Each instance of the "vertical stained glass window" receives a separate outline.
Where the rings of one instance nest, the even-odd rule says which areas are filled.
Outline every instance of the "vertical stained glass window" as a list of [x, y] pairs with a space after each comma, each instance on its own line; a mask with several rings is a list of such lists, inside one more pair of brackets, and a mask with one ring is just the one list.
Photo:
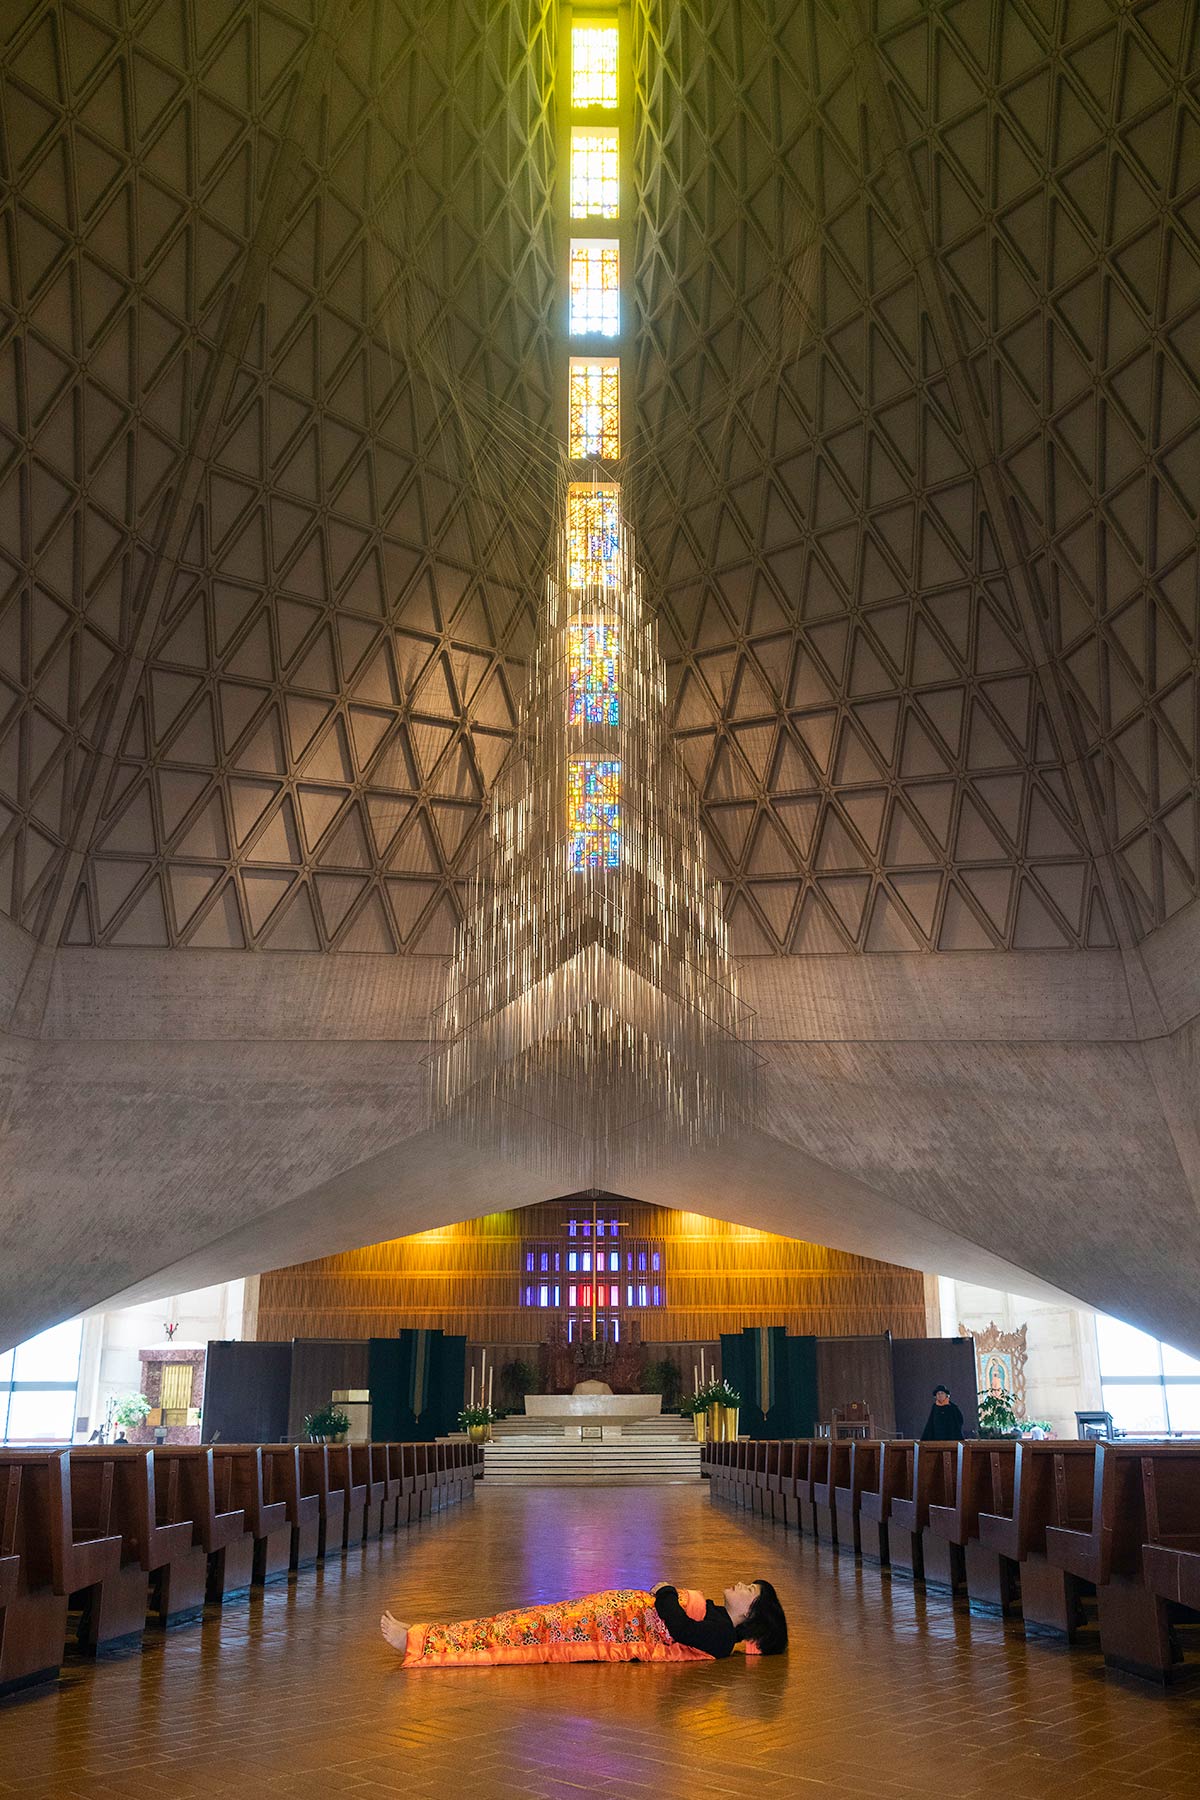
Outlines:
[[569, 723], [573, 725], [593, 725], [616, 726], [619, 721], [618, 673], [618, 632], [616, 626], [596, 622], [569, 626], [568, 634]]
[[615, 240], [589, 239], [572, 239], [570, 247], [569, 287], [569, 330], [572, 335], [617, 336], [620, 330], [620, 293], [619, 246]]
[[570, 214], [575, 219], [593, 218], [616, 219], [619, 215], [619, 140], [616, 128], [577, 127], [572, 130], [570, 152]]
[[615, 588], [619, 579], [619, 519], [617, 489], [613, 486], [604, 487], [580, 483], [568, 487], [567, 521], [568, 541], [568, 583], [572, 589], [593, 586]]
[[574, 108], [593, 107], [616, 108], [618, 98], [617, 80], [618, 32], [616, 25], [575, 25], [572, 29], [572, 78], [571, 103]]
[[619, 358], [596, 359], [572, 358], [569, 367], [569, 454], [571, 458], [598, 457], [614, 460], [620, 456], [620, 409]]
[[620, 866], [621, 836], [620, 789], [621, 762], [573, 758], [568, 761], [568, 841], [570, 865], [573, 869], [614, 869]]

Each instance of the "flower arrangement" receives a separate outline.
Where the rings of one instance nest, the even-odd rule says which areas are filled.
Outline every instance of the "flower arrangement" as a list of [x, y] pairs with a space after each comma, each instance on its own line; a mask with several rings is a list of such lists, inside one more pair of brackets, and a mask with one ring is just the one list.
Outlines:
[[468, 1431], [473, 1427], [479, 1428], [489, 1426], [495, 1421], [497, 1414], [490, 1406], [469, 1405], [458, 1412], [458, 1425], [460, 1430]]

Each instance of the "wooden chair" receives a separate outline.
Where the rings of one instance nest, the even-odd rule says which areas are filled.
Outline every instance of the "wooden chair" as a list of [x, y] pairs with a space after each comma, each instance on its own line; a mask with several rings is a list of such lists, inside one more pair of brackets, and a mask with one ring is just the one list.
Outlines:
[[833, 1439], [869, 1439], [873, 1435], [871, 1414], [866, 1402], [860, 1400], [849, 1402], [831, 1409], [829, 1436]]
[[1047, 1528], [1077, 1530], [1090, 1528], [1096, 1442], [1022, 1442], [1016, 1445], [1012, 1491], [1007, 1502], [979, 1511], [979, 1543], [1019, 1570], [1021, 1612], [1026, 1637], [1072, 1642], [1084, 1624], [1080, 1579], [1049, 1563], [1046, 1552]]

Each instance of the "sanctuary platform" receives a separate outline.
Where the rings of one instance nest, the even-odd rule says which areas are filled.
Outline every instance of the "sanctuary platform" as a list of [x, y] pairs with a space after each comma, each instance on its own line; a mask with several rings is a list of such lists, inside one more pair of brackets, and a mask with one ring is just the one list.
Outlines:
[[569, 1395], [531, 1394], [524, 1396], [525, 1419], [560, 1426], [565, 1441], [612, 1441], [620, 1439], [624, 1428], [661, 1417], [661, 1394], [621, 1394], [578, 1391]]
[[[499, 1421], [484, 1452], [485, 1479], [493, 1486], [652, 1486], [701, 1482], [700, 1449], [690, 1420], [646, 1411], [650, 1402], [659, 1405], [659, 1396], [571, 1396], [527, 1396], [545, 1402], [551, 1410]], [[583, 1401], [631, 1402], [629, 1409], [607, 1416], [600, 1411], [574, 1412]]]

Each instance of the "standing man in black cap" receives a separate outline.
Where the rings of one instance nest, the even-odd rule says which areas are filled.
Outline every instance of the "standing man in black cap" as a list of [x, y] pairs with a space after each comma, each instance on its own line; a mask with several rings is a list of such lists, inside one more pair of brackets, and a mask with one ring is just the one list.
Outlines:
[[926, 1424], [921, 1434], [921, 1441], [940, 1441], [961, 1440], [963, 1436], [963, 1416], [960, 1409], [952, 1402], [949, 1389], [942, 1384], [933, 1389], [933, 1404]]

